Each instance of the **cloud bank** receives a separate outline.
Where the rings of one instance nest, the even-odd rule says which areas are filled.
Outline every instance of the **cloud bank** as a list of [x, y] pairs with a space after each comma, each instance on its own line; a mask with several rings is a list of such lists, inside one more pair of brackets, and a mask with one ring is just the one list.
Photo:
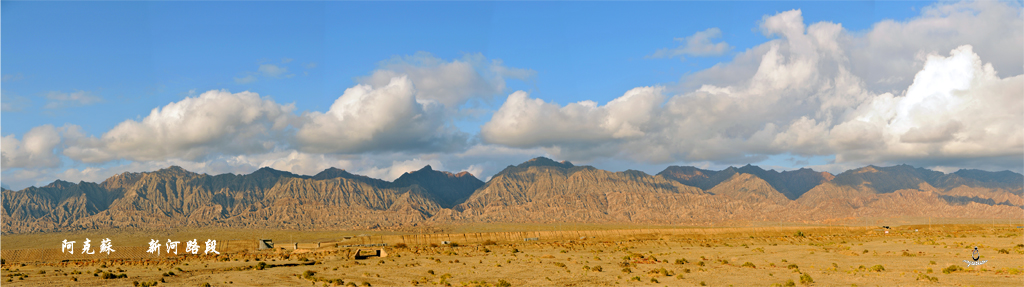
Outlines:
[[[389, 180], [429, 164], [437, 169], [468, 170], [484, 179], [507, 166], [539, 155], [576, 161], [662, 165], [687, 163], [701, 166], [756, 163], [772, 156], [831, 157], [830, 167], [906, 163], [927, 167], [962, 167], [1021, 171], [1024, 141], [1024, 22], [1015, 3], [966, 2], [925, 7], [919, 17], [901, 22], [885, 20], [864, 31], [849, 31], [840, 24], [827, 22], [805, 23], [800, 9], [766, 16], [756, 25], [769, 41], [735, 54], [732, 60], [681, 78], [680, 82], [635, 87], [609, 103], [590, 102], [557, 103], [536, 92], [507, 91], [507, 80], [532, 80], [535, 71], [505, 66], [502, 61], [474, 54], [447, 61], [425, 53], [388, 59], [339, 95], [326, 111], [296, 111], [294, 104], [283, 104], [255, 93], [213, 90], [158, 107], [139, 120], [125, 120], [101, 135], [87, 135], [75, 124], [37, 126], [21, 136], [5, 135], [0, 144], [4, 184], [19, 188], [56, 179], [99, 181], [119, 172], [156, 170], [172, 164], [206, 173], [247, 173], [264, 166], [309, 175], [332, 166]], [[718, 56], [733, 49], [724, 42], [714, 42], [723, 32], [714, 27], [680, 39], [680, 47], [660, 50], [650, 57]], [[454, 120], [466, 116], [474, 103], [485, 103], [496, 98], [500, 104], [480, 126], [479, 135], [456, 127]], [[241, 83], [291, 75], [285, 66], [267, 64], [235, 81]], [[92, 104], [88, 95], [56, 94], [49, 100], [69, 104]]]
[[[979, 9], [974, 16], [1006, 15], [986, 2], [973, 6], [960, 4], [926, 10], [923, 17], [907, 23], [881, 22], [865, 35], [854, 34], [835, 23], [822, 22], [806, 25], [799, 9], [765, 17], [759, 26], [766, 36], [778, 38], [739, 54], [732, 66], [712, 68], [705, 72], [750, 69], [749, 76], [711, 84], [661, 100], [660, 87], [637, 88], [602, 106], [590, 101], [560, 105], [530, 98], [525, 92], [513, 92], [480, 132], [487, 143], [519, 147], [540, 147], [560, 158], [579, 159], [622, 157], [641, 162], [660, 163], [709, 161], [724, 164], [756, 162], [773, 155], [835, 156], [835, 163], [879, 164], [904, 162], [927, 166], [957, 162], [975, 164], [986, 162], [991, 166], [1016, 167], [1024, 153], [1024, 76], [999, 77], [993, 64], [984, 62], [971, 44], [936, 53], [923, 54], [912, 83], [897, 94], [876, 92], [878, 86], [869, 84], [854, 63], [866, 53], [885, 45], [863, 47], [852, 43], [871, 42], [874, 35], [914, 29], [930, 31], [931, 26], [958, 19], [970, 25], [981, 22], [964, 18], [959, 9]], [[1024, 46], [1020, 37], [1021, 27], [1015, 27], [1014, 34], [995, 42], [1010, 42], [1018, 53]], [[997, 50], [992, 55], [1013, 59]], [[757, 60], [756, 66], [741, 62]], [[1007, 34], [987, 33], [994, 38]]]

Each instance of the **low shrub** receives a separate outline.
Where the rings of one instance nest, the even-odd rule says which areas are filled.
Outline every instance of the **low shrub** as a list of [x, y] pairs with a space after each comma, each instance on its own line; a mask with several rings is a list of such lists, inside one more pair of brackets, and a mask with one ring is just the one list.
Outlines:
[[949, 266], [943, 269], [942, 272], [945, 274], [950, 274], [950, 273], [962, 270], [964, 269], [958, 265], [949, 265]]
[[806, 273], [802, 273], [799, 279], [801, 284], [810, 284], [814, 282], [814, 280]]

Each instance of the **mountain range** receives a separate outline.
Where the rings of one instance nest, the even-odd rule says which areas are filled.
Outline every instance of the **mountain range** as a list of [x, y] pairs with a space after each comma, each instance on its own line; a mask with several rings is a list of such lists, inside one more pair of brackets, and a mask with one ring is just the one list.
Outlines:
[[671, 166], [654, 176], [635, 170], [613, 172], [540, 157], [506, 168], [485, 183], [467, 172], [455, 173], [434, 170], [429, 166], [405, 174], [390, 182], [331, 168], [310, 177], [264, 167], [248, 175], [223, 174], [211, 175], [194, 173], [175, 166], [151, 172], [127, 172], [111, 177], [100, 183], [55, 181], [49, 185], [14, 191], [2, 187], [2, 230], [3, 234], [114, 228], [158, 229], [180, 227], [268, 228], [310, 230], [385, 229], [409, 229], [465, 223], [619, 223], [686, 225], [710, 225], [748, 221], [813, 222], [862, 217], [1019, 218], [1024, 210], [1024, 175], [1008, 171], [994, 172], [967, 169], [946, 173], [903, 165], [887, 167], [867, 166], [835, 175], [808, 169], [778, 172], [750, 165], [717, 171], [685, 166]]

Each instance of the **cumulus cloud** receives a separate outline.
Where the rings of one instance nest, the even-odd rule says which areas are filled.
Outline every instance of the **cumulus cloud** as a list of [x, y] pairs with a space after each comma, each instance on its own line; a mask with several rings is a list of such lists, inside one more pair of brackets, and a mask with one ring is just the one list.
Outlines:
[[[541, 147], [557, 157], [571, 159], [618, 157], [651, 163], [685, 162], [739, 163], [758, 162], [772, 155], [835, 156], [835, 164], [855, 163], [860, 164], [909, 163], [925, 166], [979, 166], [983, 163], [1020, 170], [1019, 158], [1024, 155], [1024, 109], [1020, 95], [1024, 94], [1022, 75], [1000, 78], [995, 65], [985, 63], [972, 45], [957, 45], [939, 54], [922, 47], [911, 59], [917, 59], [917, 72], [910, 75], [913, 80], [896, 93], [880, 92], [854, 68], [864, 46], [856, 44], [864, 35], [847, 31], [839, 24], [822, 22], [806, 25], [799, 9], [765, 17], [760, 24], [761, 32], [774, 39], [737, 55], [733, 63], [716, 66], [688, 79], [707, 79], [706, 75], [730, 75], [662, 100], [658, 97], [637, 97], [629, 93], [604, 106], [587, 101], [562, 106], [530, 98], [523, 92], [513, 93], [482, 129], [481, 136], [485, 142], [516, 147]], [[999, 9], [987, 2], [983, 5], [958, 4], [927, 8], [923, 17], [901, 24], [907, 27], [928, 26], [923, 23], [977, 23], [956, 9]], [[1011, 39], [1019, 39], [1018, 27], [996, 33], [986, 30], [992, 37], [1005, 36], [1019, 51], [1024, 45]], [[608, 110], [619, 104], [641, 117], [621, 120]], [[975, 18], [996, 13], [975, 11]], [[618, 129], [610, 128], [612, 122], [626, 123]], [[889, 28], [878, 24], [873, 31]], [[979, 43], [991, 51], [990, 43]]]
[[150, 114], [140, 121], [126, 120], [98, 138], [86, 136], [80, 133], [69, 133], [68, 138], [70, 143], [63, 153], [70, 158], [87, 163], [99, 163], [117, 159], [140, 160], [144, 161], [177, 158], [193, 160], [212, 154], [239, 154], [261, 152], [273, 149], [293, 115], [294, 105], [282, 105], [251, 92], [231, 93], [225, 90], [212, 90], [195, 97], [189, 97], [152, 110]]
[[692, 56], [713, 56], [722, 55], [732, 49], [725, 41], [716, 43], [711, 40], [722, 36], [719, 28], [710, 28], [703, 31], [698, 32], [688, 37], [674, 39], [683, 44], [675, 48], [663, 48], [648, 56], [651, 58], [667, 58], [678, 57], [682, 58], [687, 55]]
[[886, 94], [876, 96], [861, 105], [853, 114], [854, 118], [844, 124], [857, 123], [880, 132], [870, 137], [856, 137], [846, 138], [836, 135], [835, 140], [863, 140], [885, 149], [860, 149], [840, 150], [837, 155], [837, 161], [857, 161], [861, 162], [913, 160], [932, 161], [946, 161], [963, 158], [985, 158], [1014, 157], [1017, 164], [1024, 153], [1024, 107], [1024, 74], [1000, 79], [991, 63], [984, 63], [968, 44], [952, 50], [947, 57], [935, 54], [928, 55], [922, 70], [915, 75], [913, 84], [907, 89], [906, 96], [896, 97]]
[[368, 85], [360, 85], [347, 89], [342, 96], [338, 98], [326, 113], [315, 112], [305, 115], [307, 122], [297, 131], [296, 140], [303, 151], [323, 153], [356, 153], [374, 151], [422, 150], [427, 151], [458, 149], [465, 143], [468, 136], [447, 124], [443, 107], [439, 103], [427, 100], [419, 100], [413, 82], [406, 76], [392, 78], [387, 85], [376, 87]]
[[415, 98], [422, 101], [434, 101], [440, 103], [449, 108], [455, 108], [473, 98], [488, 98], [503, 91], [506, 86], [506, 78], [525, 80], [535, 75], [532, 70], [514, 68], [505, 66], [501, 60], [494, 59], [489, 61], [480, 54], [467, 54], [461, 60], [445, 61], [424, 52], [420, 52], [412, 56], [398, 57], [379, 63], [380, 68], [368, 76], [358, 79], [360, 83], [369, 85], [375, 88], [387, 85], [396, 77], [405, 76], [411, 81], [416, 88]]
[[469, 135], [455, 128], [450, 122], [465, 111], [460, 106], [474, 99], [485, 100], [505, 89], [505, 81], [510, 78], [525, 79], [532, 77], [533, 71], [508, 67], [499, 60], [488, 60], [479, 54], [466, 55], [462, 60], [445, 61], [426, 53], [420, 52], [413, 56], [397, 57], [380, 63], [380, 67], [369, 75], [358, 79], [361, 84], [346, 90], [325, 113], [313, 112], [304, 115], [305, 122], [296, 134], [297, 147], [304, 152], [325, 153], [345, 153], [413, 151], [422, 152], [455, 151], [462, 150], [468, 145]]
[[1020, 13], [1022, 8], [1019, 2], [977, 1], [962, 2], [929, 6], [922, 9], [920, 16], [906, 21], [885, 20], [877, 23], [867, 33], [852, 35], [841, 43], [849, 48], [850, 70], [862, 78], [870, 89], [879, 92], [900, 91], [911, 84], [917, 71], [921, 70], [926, 54], [945, 53], [962, 45], [971, 45], [981, 58], [992, 63], [994, 69], [1006, 75], [1016, 75], [1024, 73], [1024, 53], [1020, 52], [1024, 44], [1024, 20]]
[[51, 91], [45, 95], [48, 101], [44, 108], [49, 109], [57, 109], [66, 107], [87, 105], [103, 101], [100, 97], [91, 94], [91, 93], [83, 91], [77, 91], [69, 93], [65, 93], [56, 91]]
[[519, 91], [511, 94], [488, 123], [481, 127], [481, 137], [488, 142], [523, 148], [585, 143], [596, 144], [619, 139], [639, 138], [644, 136], [655, 110], [664, 100], [661, 87], [643, 87], [633, 89], [602, 107], [591, 101], [571, 103], [563, 107], [553, 103], [547, 103], [540, 99], [531, 99], [526, 92]]
[[14, 168], [24, 168], [55, 167], [60, 164], [60, 159], [54, 150], [61, 144], [61, 138], [60, 136], [61, 128], [57, 128], [52, 125], [44, 125], [33, 128], [25, 133], [19, 141], [13, 134], [5, 136], [0, 140], [0, 165], [4, 171]]

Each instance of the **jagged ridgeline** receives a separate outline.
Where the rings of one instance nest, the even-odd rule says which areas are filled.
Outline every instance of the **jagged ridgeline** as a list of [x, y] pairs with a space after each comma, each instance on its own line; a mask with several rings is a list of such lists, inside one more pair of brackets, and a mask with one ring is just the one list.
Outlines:
[[672, 165], [656, 175], [633, 170], [613, 172], [540, 157], [502, 170], [485, 183], [471, 174], [436, 171], [429, 166], [404, 174], [392, 183], [331, 168], [309, 177], [264, 167], [248, 175], [223, 174], [219, 175], [196, 174], [175, 166], [152, 172], [118, 174], [100, 183], [56, 181], [48, 185], [15, 191], [2, 189], [2, 233], [118, 228], [158, 229], [180, 227], [274, 228], [311, 230], [390, 229], [465, 223], [551, 223], [562, 222], [702, 225], [744, 221], [809, 221], [856, 217], [925, 217], [1018, 218], [1024, 207], [1024, 176], [1017, 173], [962, 170], [950, 174], [903, 165], [888, 167], [869, 166], [834, 175], [809, 169], [779, 172], [750, 165], [718, 171]]

